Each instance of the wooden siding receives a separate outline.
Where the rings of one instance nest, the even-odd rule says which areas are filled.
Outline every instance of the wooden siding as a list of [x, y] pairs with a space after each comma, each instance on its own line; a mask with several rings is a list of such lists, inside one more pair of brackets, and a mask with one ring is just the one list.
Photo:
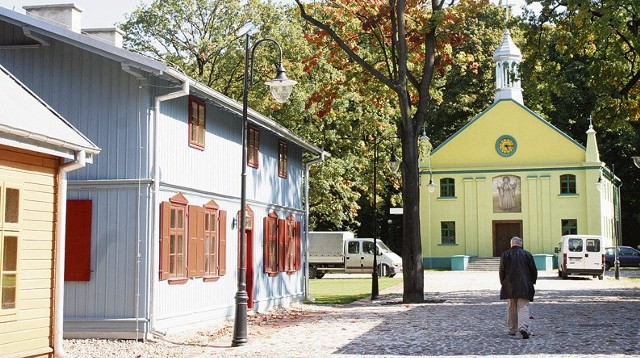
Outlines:
[[52, 286], [54, 262], [53, 253], [55, 229], [56, 183], [58, 162], [56, 157], [0, 146], [0, 181], [18, 182], [21, 187], [20, 230], [18, 234], [18, 261], [17, 296], [15, 314], [0, 316], [0, 350], [2, 356], [19, 356], [52, 353], [53, 328], [52, 323], [53, 290]]
[[[148, 75], [146, 81], [139, 81], [114, 61], [48, 38], [50, 46], [37, 49], [0, 51], [0, 62], [102, 150], [91, 165], [68, 174], [68, 198], [92, 200], [93, 207], [90, 280], [86, 282], [66, 282], [64, 302], [65, 337], [94, 330], [95, 335], [109, 336], [111, 332], [146, 332], [152, 281], [157, 279], [158, 267], [150, 266], [154, 230], [151, 188], [153, 157], [153, 116], [154, 96], [176, 91], [176, 84]], [[231, 229], [232, 219], [239, 210], [241, 161], [241, 116], [207, 101], [205, 150], [198, 150], [188, 146], [188, 95], [161, 103], [159, 124], [159, 166], [161, 192], [158, 203], [182, 190], [189, 199], [189, 204], [201, 205], [213, 198], [227, 214], [227, 275], [214, 282], [205, 282], [201, 279], [190, 280], [184, 285], [167, 285], [164, 281], [159, 283], [157, 306], [158, 329], [210, 319], [224, 319], [233, 314], [237, 277], [237, 228]], [[302, 208], [302, 149], [289, 142], [288, 179], [277, 177], [278, 136], [261, 127], [260, 168], [247, 170], [247, 198], [256, 212], [254, 235], [255, 253], [262, 252], [262, 216], [275, 208], [281, 218], [293, 212], [300, 219]], [[301, 298], [302, 273], [292, 275], [280, 274], [274, 278], [262, 277], [262, 254], [254, 256], [257, 307]], [[0, 22], [0, 42], [11, 35], [25, 42], [20, 28]], [[46, 209], [46, 204], [39, 204], [40, 212]], [[38, 261], [31, 264], [35, 267], [43, 264]], [[135, 180], [142, 181], [139, 190]], [[139, 269], [139, 281], [134, 279]]]

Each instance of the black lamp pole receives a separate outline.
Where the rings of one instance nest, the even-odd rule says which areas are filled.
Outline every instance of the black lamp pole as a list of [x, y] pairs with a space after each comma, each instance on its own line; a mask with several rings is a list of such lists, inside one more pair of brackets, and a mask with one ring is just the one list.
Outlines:
[[372, 280], [371, 299], [373, 300], [378, 298], [379, 294], [378, 270], [377, 259], [377, 238], [378, 234], [377, 225], [377, 171], [378, 149], [378, 133], [376, 132], [374, 139], [374, 154], [373, 177], [373, 225], [374, 233], [373, 237], [374, 249], [373, 263]]
[[247, 247], [246, 232], [246, 184], [247, 136], [248, 110], [248, 93], [249, 87], [252, 83], [254, 53], [257, 46], [264, 41], [269, 41], [275, 44], [279, 50], [280, 60], [278, 65], [276, 78], [266, 83], [271, 89], [271, 93], [277, 102], [284, 103], [289, 97], [294, 85], [298, 82], [287, 79], [282, 63], [282, 49], [279, 43], [274, 40], [266, 38], [259, 41], [250, 49], [250, 36], [258, 29], [253, 23], [248, 23], [238, 31], [240, 36], [245, 36], [245, 57], [243, 87], [242, 137], [242, 156], [240, 214], [240, 223], [239, 227], [240, 233], [237, 286], [237, 292], [235, 297], [236, 305], [232, 346], [236, 347], [247, 343], [247, 319], [248, 297], [246, 279]]

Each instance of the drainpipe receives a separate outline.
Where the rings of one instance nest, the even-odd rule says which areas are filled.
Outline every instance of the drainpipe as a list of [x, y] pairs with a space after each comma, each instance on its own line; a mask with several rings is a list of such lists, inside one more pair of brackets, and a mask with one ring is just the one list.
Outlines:
[[86, 152], [82, 150], [75, 153], [75, 160], [61, 165], [58, 170], [58, 199], [57, 206], [58, 218], [56, 228], [55, 282], [54, 299], [54, 308], [55, 316], [54, 327], [55, 331], [54, 336], [54, 356], [62, 358], [67, 357], [71, 357], [64, 351], [63, 344], [63, 328], [64, 316], [63, 312], [64, 304], [64, 276], [65, 262], [66, 212], [67, 190], [67, 173], [86, 166]]
[[158, 294], [159, 277], [157, 271], [159, 268], [159, 239], [159, 210], [160, 174], [158, 157], [159, 149], [159, 124], [160, 108], [161, 102], [177, 98], [188, 95], [190, 90], [189, 79], [186, 75], [169, 69], [167, 73], [182, 82], [182, 86], [180, 90], [154, 97], [153, 120], [154, 135], [153, 144], [153, 173], [152, 171], [153, 192], [152, 201], [153, 213], [151, 241], [151, 249], [152, 255], [149, 269], [151, 289], [151, 293], [148, 297], [148, 301], [149, 333], [156, 333], [165, 334], [156, 331], [157, 294]]
[[305, 163], [305, 183], [304, 181], [305, 189], [304, 197], [305, 199], [305, 236], [303, 248], [305, 254], [304, 277], [304, 286], [305, 300], [310, 301], [314, 300], [309, 293], [309, 254], [308, 250], [309, 244], [309, 167], [312, 165], [325, 160], [325, 153], [324, 151], [320, 153], [320, 157]]

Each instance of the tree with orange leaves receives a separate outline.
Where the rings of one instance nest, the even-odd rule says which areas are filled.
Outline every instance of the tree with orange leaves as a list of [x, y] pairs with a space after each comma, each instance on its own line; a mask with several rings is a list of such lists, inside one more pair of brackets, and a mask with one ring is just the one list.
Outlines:
[[[464, 13], [453, 11], [455, 1], [435, 0], [328, 0], [309, 3], [301, 0], [295, 0], [302, 17], [318, 30], [306, 35], [308, 41], [320, 44], [330, 39], [332, 43], [326, 47], [331, 61], [345, 71], [364, 71], [365, 75], [358, 77], [359, 81], [371, 85], [378, 82], [380, 91], [369, 93], [370, 100], [382, 109], [392, 104], [397, 115], [396, 125], [402, 148], [403, 250], [404, 284], [403, 301], [409, 303], [424, 302], [424, 278], [420, 229], [419, 204], [418, 138], [433, 100], [434, 75], [445, 73], [454, 61], [453, 48], [465, 40], [454, 28], [464, 25]], [[330, 109], [332, 98], [331, 93], [323, 92], [311, 97], [310, 101], [324, 102], [326, 111]], [[485, 5], [489, 0], [459, 0], [463, 3]], [[314, 59], [310, 58], [307, 65], [312, 66]], [[469, 69], [473, 71], [473, 62]]]

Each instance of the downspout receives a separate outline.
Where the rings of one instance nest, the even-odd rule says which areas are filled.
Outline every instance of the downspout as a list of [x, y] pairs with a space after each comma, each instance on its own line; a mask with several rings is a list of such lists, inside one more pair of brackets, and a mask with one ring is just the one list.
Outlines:
[[312, 165], [325, 160], [325, 153], [326, 152], [322, 151], [319, 158], [309, 161], [305, 163], [305, 183], [304, 181], [305, 189], [304, 197], [305, 201], [305, 223], [304, 225], [305, 229], [304, 242], [303, 249], [305, 254], [304, 277], [304, 286], [305, 300], [310, 301], [314, 300], [309, 293], [309, 253], [308, 249], [309, 243], [309, 167]]
[[173, 71], [168, 71], [170, 75], [182, 81], [182, 86], [180, 90], [154, 97], [153, 120], [154, 137], [153, 142], [153, 170], [152, 174], [153, 190], [152, 200], [153, 214], [153, 219], [151, 225], [151, 247], [152, 257], [150, 261], [149, 271], [151, 288], [151, 293], [148, 297], [148, 301], [149, 333], [163, 333], [156, 331], [157, 294], [158, 294], [159, 277], [157, 271], [159, 268], [159, 212], [160, 174], [158, 157], [159, 155], [159, 124], [160, 108], [161, 102], [188, 95], [190, 90], [189, 79], [186, 75]]
[[86, 166], [86, 151], [76, 151], [74, 161], [63, 164], [58, 168], [58, 199], [57, 206], [58, 218], [56, 228], [55, 282], [54, 299], [54, 304], [55, 320], [54, 325], [55, 329], [54, 338], [54, 357], [70, 357], [64, 350], [63, 346], [64, 298], [64, 276], [65, 262], [66, 212], [67, 190], [67, 173]]

